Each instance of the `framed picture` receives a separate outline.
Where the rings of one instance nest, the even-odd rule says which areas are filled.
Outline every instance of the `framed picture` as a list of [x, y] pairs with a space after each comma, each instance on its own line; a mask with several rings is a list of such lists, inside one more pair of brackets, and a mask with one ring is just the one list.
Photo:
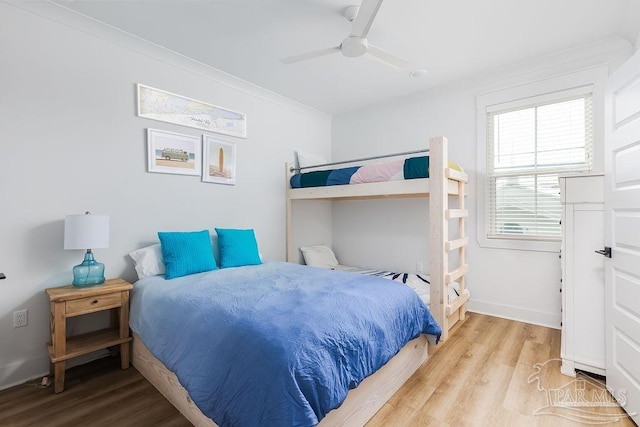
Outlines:
[[190, 98], [140, 84], [137, 84], [137, 96], [138, 100], [137, 113], [139, 117], [152, 119], [175, 124], [192, 127], [204, 130], [243, 138], [247, 138], [246, 119], [246, 114], [237, 112]]
[[234, 143], [210, 136], [204, 135], [203, 142], [204, 147], [203, 152], [202, 181], [207, 182], [234, 185], [236, 178], [236, 146]]
[[147, 129], [148, 172], [189, 175], [201, 175], [201, 148], [200, 137], [181, 134], [153, 129]]

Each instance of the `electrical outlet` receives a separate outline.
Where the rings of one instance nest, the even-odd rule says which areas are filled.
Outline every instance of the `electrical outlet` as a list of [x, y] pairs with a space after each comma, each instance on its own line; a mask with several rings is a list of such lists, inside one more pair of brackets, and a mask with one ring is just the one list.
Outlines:
[[423, 263], [419, 261], [417, 262], [416, 263], [416, 272], [419, 273], [423, 272]]
[[27, 309], [24, 309], [16, 311], [13, 314], [13, 327], [15, 328], [20, 327], [27, 326], [28, 322], [28, 311]]

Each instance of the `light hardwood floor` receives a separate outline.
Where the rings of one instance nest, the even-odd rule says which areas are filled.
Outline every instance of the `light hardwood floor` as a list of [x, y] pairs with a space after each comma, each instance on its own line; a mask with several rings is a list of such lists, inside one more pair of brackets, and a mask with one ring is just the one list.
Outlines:
[[[397, 426], [577, 426], [592, 424], [597, 419], [614, 422], [598, 424], [614, 426], [634, 426], [620, 408], [596, 406], [586, 409], [584, 402], [595, 402], [603, 397], [603, 386], [586, 376], [579, 376], [577, 380], [559, 374], [560, 331], [552, 329], [471, 313], [443, 345], [439, 345], [428, 361], [368, 423], [367, 427]], [[141, 426], [186, 426], [190, 425], [133, 367], [125, 371], [119, 369], [119, 358], [100, 360], [68, 371], [64, 392], [55, 396], [51, 388], [39, 389], [33, 384], [27, 384], [0, 392], [0, 426], [44, 426], [48, 427], [87, 426]], [[580, 396], [583, 402], [581, 407], [569, 409], [569, 402], [580, 402]], [[582, 422], [570, 420], [581, 416]], [[563, 403], [554, 406], [548, 403]]]

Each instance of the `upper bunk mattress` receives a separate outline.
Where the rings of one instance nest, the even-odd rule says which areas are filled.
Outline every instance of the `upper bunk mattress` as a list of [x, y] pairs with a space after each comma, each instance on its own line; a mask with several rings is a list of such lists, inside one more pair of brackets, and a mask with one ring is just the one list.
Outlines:
[[342, 168], [330, 170], [323, 170], [304, 173], [298, 173], [292, 176], [290, 180], [291, 188], [302, 188], [365, 183], [390, 181], [397, 180], [423, 178], [428, 178], [429, 160], [429, 156], [421, 156], [404, 159], [395, 160], [387, 162]]

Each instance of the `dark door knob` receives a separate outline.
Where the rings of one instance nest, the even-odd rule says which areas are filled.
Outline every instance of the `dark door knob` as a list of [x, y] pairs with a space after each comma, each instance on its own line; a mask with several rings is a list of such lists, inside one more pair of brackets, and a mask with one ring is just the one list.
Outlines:
[[608, 258], [612, 258], [612, 254], [611, 247], [607, 247], [605, 246], [603, 250], [596, 250], [595, 252], [604, 256]]

